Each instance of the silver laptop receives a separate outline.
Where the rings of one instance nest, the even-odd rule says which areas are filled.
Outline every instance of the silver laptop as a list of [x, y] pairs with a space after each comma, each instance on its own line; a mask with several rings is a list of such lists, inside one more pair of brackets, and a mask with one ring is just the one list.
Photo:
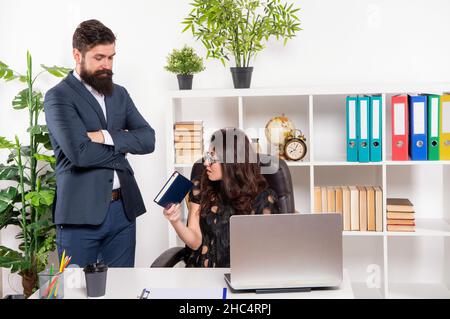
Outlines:
[[289, 290], [324, 287], [336, 287], [341, 285], [343, 274], [342, 229], [342, 215], [329, 213], [331, 214], [285, 214], [263, 215], [246, 215], [232, 216], [230, 220], [230, 274], [225, 274], [225, 279], [232, 290], [237, 291], [280, 290], [284, 289]]

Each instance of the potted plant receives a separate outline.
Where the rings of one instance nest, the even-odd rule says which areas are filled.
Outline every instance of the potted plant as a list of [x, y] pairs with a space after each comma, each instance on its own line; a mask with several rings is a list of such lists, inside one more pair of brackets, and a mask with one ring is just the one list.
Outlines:
[[4, 63], [0, 61], [0, 77], [7, 81], [17, 80], [26, 84], [26, 88], [22, 90], [17, 94], [12, 102], [13, 108], [17, 110], [26, 110], [28, 114], [28, 130], [29, 144], [24, 146], [16, 135], [14, 141], [10, 141], [0, 135], [0, 150], [9, 150], [9, 156], [6, 164], [0, 164], [0, 181], [6, 181], [10, 186], [4, 189], [0, 189], [0, 230], [9, 226], [18, 226], [20, 230], [16, 238], [20, 240], [18, 251], [4, 246], [0, 246], [0, 267], [10, 268], [12, 273], [18, 273], [22, 278], [22, 282], [25, 297], [29, 296], [38, 288], [38, 273], [47, 267], [49, 253], [56, 249], [55, 240], [56, 233], [52, 218], [52, 206], [55, 193], [56, 180], [54, 171], [55, 159], [48, 151], [52, 150], [46, 125], [38, 124], [39, 117], [43, 110], [43, 94], [34, 89], [35, 80], [43, 73], [47, 72], [58, 77], [64, 77], [71, 69], [54, 66], [50, 67], [41, 64], [43, 70], [33, 78], [32, 59], [31, 55], [27, 51], [27, 73], [23, 75], [11, 69]]
[[299, 20], [295, 13], [300, 9], [277, 0], [194, 0], [191, 4], [194, 8], [183, 22], [186, 26], [183, 31], [184, 32], [190, 29], [197, 40], [201, 40], [208, 51], [206, 58], [212, 57], [219, 59], [225, 67], [225, 60], [229, 61], [232, 54], [235, 61], [235, 67], [231, 67], [231, 71], [235, 88], [249, 88], [253, 69], [249, 64], [260, 50], [264, 49], [264, 44], [272, 35], [278, 39], [284, 39], [284, 44], [295, 36], [296, 31], [301, 30]]
[[185, 45], [181, 50], [174, 49], [172, 53], [168, 55], [167, 60], [167, 64], [164, 68], [168, 71], [177, 74], [178, 81], [180, 90], [187, 90], [192, 89], [193, 74], [198, 73], [204, 70], [203, 59], [196, 54], [193, 48], [189, 47]]

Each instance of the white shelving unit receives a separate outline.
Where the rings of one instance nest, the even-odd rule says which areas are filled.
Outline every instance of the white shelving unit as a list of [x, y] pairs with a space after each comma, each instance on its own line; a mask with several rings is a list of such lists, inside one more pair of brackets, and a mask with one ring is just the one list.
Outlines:
[[[374, 185], [382, 187], [384, 208], [388, 197], [408, 197], [414, 205], [416, 212], [416, 233], [386, 232], [386, 214], [384, 209], [384, 232], [344, 232], [344, 267], [348, 269], [356, 298], [450, 298], [450, 161], [407, 161], [399, 162], [391, 160], [391, 98], [392, 94], [425, 92], [439, 94], [450, 90], [450, 84], [437, 83], [422, 85], [381, 85], [286, 88], [170, 91], [170, 102], [167, 112], [167, 128], [168, 146], [173, 140], [173, 124], [177, 121], [203, 120], [205, 148], [212, 133], [219, 128], [233, 126], [244, 130], [249, 137], [259, 137], [262, 152], [266, 151], [265, 125], [272, 116], [284, 114], [303, 132], [307, 140], [308, 152], [303, 162], [288, 162], [293, 182], [296, 210], [305, 214], [313, 212], [314, 186], [341, 185]], [[346, 151], [345, 96], [356, 94], [381, 94], [383, 98], [383, 162], [355, 163], [346, 162]], [[178, 170], [186, 176], [190, 175], [191, 164], [175, 164], [173, 147], [167, 146], [168, 177], [174, 170]], [[168, 225], [170, 247], [182, 245], [172, 228]]]

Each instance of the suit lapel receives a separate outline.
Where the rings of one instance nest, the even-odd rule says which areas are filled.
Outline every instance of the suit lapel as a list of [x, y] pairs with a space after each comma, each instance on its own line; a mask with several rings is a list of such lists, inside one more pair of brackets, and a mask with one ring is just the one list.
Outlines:
[[81, 96], [87, 101], [97, 114], [101, 122], [103, 130], [104, 129], [106, 129], [107, 125], [103, 112], [100, 105], [94, 97], [80, 81], [74, 77], [72, 73], [74, 71], [71, 71], [66, 78], [66, 81], [71, 88], [73, 89]]

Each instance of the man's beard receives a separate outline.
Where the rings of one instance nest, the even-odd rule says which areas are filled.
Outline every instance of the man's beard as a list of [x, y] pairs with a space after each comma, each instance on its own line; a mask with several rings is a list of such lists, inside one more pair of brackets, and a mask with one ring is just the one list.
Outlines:
[[92, 73], [89, 72], [85, 67], [84, 61], [81, 64], [81, 69], [80, 76], [83, 81], [90, 86], [99, 93], [109, 97], [112, 93], [114, 87], [112, 79], [113, 73], [111, 70], [98, 70]]

